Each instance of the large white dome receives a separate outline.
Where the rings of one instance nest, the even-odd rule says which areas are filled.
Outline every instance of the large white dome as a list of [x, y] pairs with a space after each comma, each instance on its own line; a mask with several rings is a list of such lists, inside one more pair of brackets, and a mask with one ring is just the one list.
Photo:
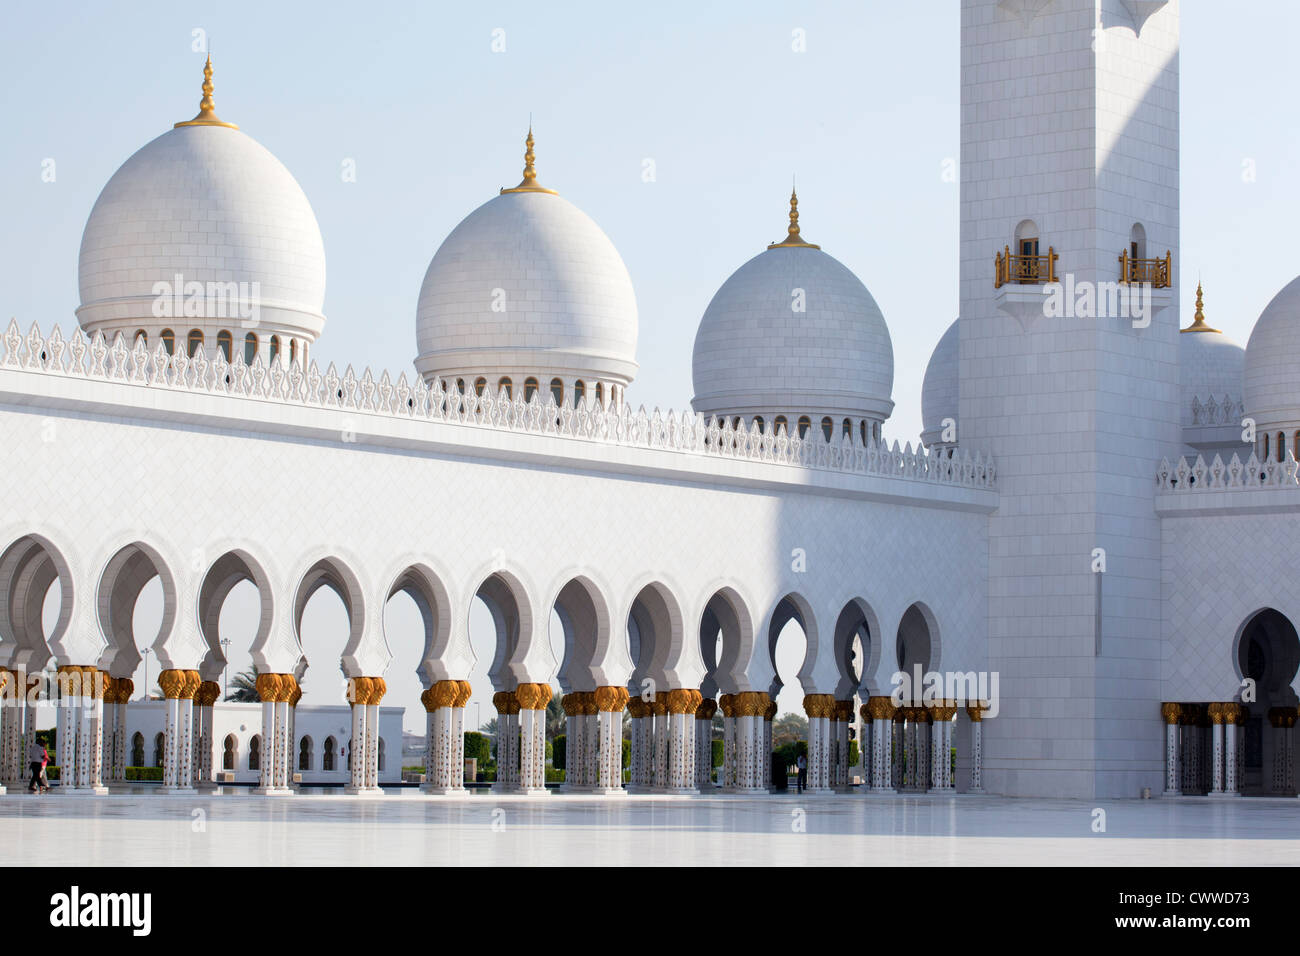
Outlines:
[[536, 185], [532, 174], [531, 136], [524, 184], [503, 192], [469, 214], [442, 243], [426, 271], [417, 306], [417, 370], [427, 378], [485, 378], [493, 388], [505, 376], [521, 387], [526, 376], [536, 376], [544, 386], [555, 376], [569, 389], [580, 381], [591, 388], [600, 383], [622, 389], [635, 377], [638, 319], [635, 295], [628, 271], [614, 245], [593, 220], [566, 199]]
[[957, 320], [950, 325], [938, 342], [928, 362], [923, 381], [921, 401], [923, 430], [921, 438], [926, 445], [946, 444], [941, 441], [944, 419], [950, 418], [957, 421], [959, 408], [959, 332]]
[[1255, 325], [1247, 345], [1245, 357], [1245, 412], [1264, 428], [1275, 425], [1300, 426], [1300, 276], [1285, 286], [1267, 305]]
[[892, 413], [893, 355], [889, 332], [882, 313], [865, 285], [843, 264], [800, 238], [794, 198], [790, 238], [750, 259], [726, 280], [708, 305], [698, 329], [693, 352], [694, 408], [700, 413], [743, 417], [785, 415], [827, 417], [837, 423], [843, 418], [882, 422]]
[[[324, 325], [325, 257], [319, 226], [304, 192], [282, 163], [248, 135], [217, 119], [211, 109], [210, 65], [203, 111], [189, 124], [178, 125], [141, 148], [118, 169], [100, 194], [84, 230], [79, 257], [80, 323], [88, 333], [102, 329], [107, 336], [142, 329], [151, 334], [173, 327], [178, 341], [192, 328], [203, 331], [210, 349], [219, 331], [233, 331], [239, 340], [250, 330], [261, 337], [273, 333], [311, 343]], [[204, 290], [202, 315], [157, 315], [173, 304], [160, 301], [164, 288], [172, 289], [180, 275], [182, 284], [200, 283]], [[225, 288], [227, 283], [243, 283], [256, 308], [255, 320], [212, 298], [209, 283]]]

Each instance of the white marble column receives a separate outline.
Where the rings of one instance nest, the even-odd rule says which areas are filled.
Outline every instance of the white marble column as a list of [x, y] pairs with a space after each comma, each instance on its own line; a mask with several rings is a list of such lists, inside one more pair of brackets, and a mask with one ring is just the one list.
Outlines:
[[195, 773], [197, 789], [211, 790], [216, 788], [215, 730], [215, 704], [220, 696], [220, 684], [214, 681], [203, 681], [195, 699], [195, 715], [197, 746], [197, 755]]
[[1161, 706], [1161, 714], [1165, 729], [1165, 779], [1164, 796], [1180, 796], [1182, 792], [1181, 785], [1182, 775], [1179, 730], [1180, 705], [1172, 702], [1164, 702]]
[[671, 689], [666, 693], [668, 750], [667, 757], [667, 791], [676, 794], [694, 794], [699, 792], [695, 780], [695, 760], [696, 750], [695, 727], [695, 712], [703, 698], [699, 691], [690, 689]]
[[813, 794], [825, 794], [830, 792], [831, 756], [830, 749], [831, 719], [835, 710], [834, 696], [827, 694], [811, 694], [805, 696], [803, 702], [808, 724], [807, 753], [807, 792]]
[[587, 789], [583, 765], [583, 739], [585, 728], [583, 716], [582, 692], [571, 692], [561, 697], [561, 705], [566, 715], [565, 766], [565, 781], [560, 790], [566, 793], [581, 792]]
[[737, 785], [737, 746], [738, 742], [737, 725], [737, 717], [735, 711], [735, 695], [723, 694], [718, 697], [719, 708], [723, 714], [723, 763], [719, 776], [719, 782], [723, 792], [733, 791]]
[[870, 733], [872, 737], [870, 752], [870, 792], [874, 795], [887, 795], [894, 792], [893, 773], [893, 730], [896, 707], [889, 696], [870, 696], [864, 708], [871, 720], [864, 727], [864, 735]]
[[646, 768], [648, 761], [645, 745], [644, 723], [647, 719], [648, 707], [639, 697], [628, 695], [627, 708], [630, 716], [629, 725], [630, 743], [628, 791], [634, 793], [645, 790]]
[[982, 716], [985, 708], [981, 703], [967, 704], [966, 710], [970, 723], [970, 777], [968, 793], [976, 794], [985, 792], [982, 786]]
[[119, 782], [124, 782], [127, 763], [128, 739], [128, 708], [133, 689], [133, 682], [127, 677], [118, 681], [114, 746], [113, 765], [113, 779]]
[[8, 779], [8, 749], [9, 743], [8, 728], [11, 721], [9, 700], [14, 686], [13, 678], [7, 668], [0, 667], [0, 795], [4, 795], [8, 792], [5, 784]]
[[903, 750], [905, 742], [906, 718], [903, 712], [903, 708], [897, 708], [890, 729], [891, 741], [890, 774], [891, 786], [896, 790], [904, 790], [905, 770], [905, 762]]
[[1217, 797], [1224, 794], [1225, 761], [1224, 726], [1224, 705], [1220, 702], [1212, 702], [1207, 706], [1211, 723], [1211, 766], [1209, 795]]
[[761, 763], [761, 786], [764, 790], [771, 791], [773, 787], [772, 772], [773, 749], [772, 742], [773, 721], [778, 709], [775, 701], [769, 700], [762, 716], [762, 738], [760, 752], [762, 756]]
[[621, 795], [626, 793], [622, 786], [622, 713], [629, 703], [629, 695], [626, 688], [618, 686], [603, 686], [597, 688], [593, 694], [593, 700], [597, 709], [597, 776], [595, 787], [597, 793], [609, 795]]
[[[420, 788], [422, 792], [433, 794], [449, 794], [454, 788], [454, 769], [455, 753], [453, 743], [453, 706], [458, 696], [459, 689], [456, 682], [447, 680], [437, 682], [422, 693], [421, 700], [426, 709], [427, 719], [425, 782]], [[502, 724], [499, 716], [498, 727]]]
[[524, 683], [519, 685], [515, 693], [519, 703], [520, 791], [526, 794], [542, 795], [546, 793], [545, 784], [545, 709], [551, 693], [549, 685], [538, 683]]
[[711, 792], [715, 787], [712, 777], [712, 720], [717, 711], [716, 699], [703, 698], [697, 708], [695, 718], [695, 742], [696, 750], [695, 765], [696, 787], [703, 792]]
[[57, 675], [58, 686], [56, 723], [57, 733], [56, 750], [60, 773], [59, 780], [61, 792], [68, 792], [76, 789], [76, 763], [81, 674], [81, 667], [74, 665], [59, 665]]
[[1238, 756], [1238, 726], [1243, 716], [1243, 709], [1240, 703], [1230, 702], [1225, 704], [1224, 721], [1225, 754], [1224, 765], [1225, 782], [1224, 795], [1230, 797], [1240, 796], [1240, 782]]
[[467, 790], [465, 783], [465, 719], [466, 707], [472, 695], [472, 687], [468, 680], [456, 680], [457, 694], [451, 709], [451, 735], [452, 765], [451, 790], [464, 794]]
[[366, 764], [366, 730], [367, 706], [371, 690], [370, 677], [357, 677], [349, 680], [349, 691], [351, 710], [351, 739], [349, 747], [350, 761], [350, 783], [345, 789], [347, 793], [357, 795], [365, 792]]
[[197, 692], [201, 682], [197, 671], [169, 669], [160, 672], [158, 683], [164, 694], [166, 713], [166, 726], [164, 740], [163, 793], [188, 795], [194, 793], [191, 780], [192, 716], [193, 695]]
[[[380, 793], [379, 747], [380, 743], [380, 705], [386, 693], [386, 683], [382, 677], [372, 677], [371, 693], [367, 701], [366, 714], [366, 764], [365, 787], [370, 793]], [[397, 757], [400, 763], [400, 746]]]

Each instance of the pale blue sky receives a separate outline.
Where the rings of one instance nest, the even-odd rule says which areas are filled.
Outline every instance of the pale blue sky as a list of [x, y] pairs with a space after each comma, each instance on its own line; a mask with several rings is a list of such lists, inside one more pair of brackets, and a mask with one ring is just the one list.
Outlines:
[[[0, 318], [74, 325], [79, 236], [98, 191], [131, 152], [197, 111], [203, 54], [192, 52], [192, 30], [204, 29], [214, 54], [217, 111], [274, 152], [301, 183], [319, 219], [328, 261], [327, 326], [312, 355], [318, 360], [409, 371], [414, 351], [414, 311], [423, 272], [439, 243], [465, 215], [519, 178], [527, 116], [534, 116], [540, 180], [582, 207], [611, 237], [630, 269], [640, 308], [640, 372], [628, 395], [633, 404], [685, 408], [691, 396], [690, 359], [695, 327], [712, 294], [734, 269], [783, 233], [791, 175], [798, 176], [804, 234], [855, 271], [876, 297], [890, 326], [895, 352], [895, 413], [886, 434], [914, 442], [920, 429], [919, 382], [934, 342], [957, 314], [958, 185], [943, 179], [944, 161], [958, 157], [958, 2], [859, 3], [608, 4], [221, 3], [10, 4], [0, 38], [4, 149], [0, 150]], [[1300, 5], [1276, 0], [1184, 4], [1182, 64], [1182, 294], [1185, 325], [1198, 272], [1206, 283], [1207, 319], [1243, 344], [1267, 300], [1300, 270], [1293, 237], [1300, 130], [1293, 120], [1294, 37], [1300, 34]], [[342, 182], [343, 160], [355, 160], [357, 182]], [[806, 53], [792, 51], [793, 30], [806, 31]], [[504, 29], [505, 53], [492, 53], [493, 30]], [[56, 161], [55, 182], [40, 178], [45, 159]], [[399, 702], [419, 707], [404, 677]], [[644, 160], [654, 160], [656, 181], [643, 182]], [[1242, 179], [1244, 161], [1254, 161], [1255, 181]], [[320, 660], [313, 675], [334, 674], [333, 664]], [[782, 695], [782, 710], [798, 705], [794, 693]]]

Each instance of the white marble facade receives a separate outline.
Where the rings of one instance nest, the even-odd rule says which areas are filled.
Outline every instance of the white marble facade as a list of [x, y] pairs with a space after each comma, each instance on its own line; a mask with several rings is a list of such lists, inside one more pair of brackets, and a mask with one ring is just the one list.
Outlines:
[[[90, 217], [82, 247], [80, 328], [11, 323], [0, 342], [0, 439], [18, 464], [0, 472], [0, 659], [11, 694], [50, 662], [92, 681], [66, 721], [66, 760], [85, 790], [110, 780], [134, 721], [159, 720], [170, 788], [219, 770], [224, 718], [202, 699], [225, 665], [215, 619], [232, 586], [251, 580], [263, 611], [250, 651], [269, 695], [240, 725], [271, 743], [258, 779], [266, 793], [288, 793], [313, 709], [293, 706], [306, 667], [341, 668], [355, 705], [340, 700], [336, 741], [363, 740], [364, 759], [337, 779], [359, 794], [390, 781], [400, 758], [382, 701], [391, 658], [381, 625], [385, 600], [404, 590], [423, 611], [430, 793], [458, 793], [472, 599], [491, 608], [499, 639], [489, 673], [504, 734], [498, 790], [543, 793], [542, 712], [555, 679], [569, 715], [569, 790], [618, 794], [622, 710], [631, 712], [631, 789], [684, 794], [769, 788], [775, 632], [796, 619], [809, 639], [798, 681], [808, 703], [811, 791], [952, 791], [1081, 797], [1293, 789], [1300, 596], [1289, 573], [1300, 527], [1300, 297], [1286, 285], [1244, 352], [1198, 317], [1189, 335], [1179, 335], [1178, 3], [1066, 0], [1044, 5], [962, 0], [961, 318], [942, 331], [923, 387], [924, 446], [888, 438], [894, 364], [887, 320], [859, 278], [801, 235], [793, 196], [788, 237], [744, 262], [704, 311], [695, 350], [692, 411], [635, 408], [637, 316], [632, 280], [612, 243], [578, 207], [538, 183], [531, 130], [523, 180], [470, 212], [432, 257], [417, 306], [415, 370], [320, 369], [307, 350], [323, 330], [324, 248], [306, 196], [271, 153], [214, 115], [208, 86], [200, 115], [148, 144], [111, 179]], [[115, 689], [140, 660], [127, 609], [154, 576], [164, 591], [163, 628], [150, 645], [176, 692], [163, 706], [120, 704]], [[212, 316], [210, 295], [191, 318], [157, 319], [155, 286], [181, 273], [200, 282], [258, 282], [264, 302], [252, 326]], [[1148, 317], [1049, 314], [1044, 292], [1119, 279], [1151, 283]], [[320, 586], [341, 595], [351, 630], [340, 661], [304, 658], [297, 613]], [[890, 703], [895, 671], [997, 675], [998, 695]], [[0, 710], [0, 771], [11, 781], [33, 721], [17, 697]], [[710, 776], [713, 713], [722, 714], [724, 766]], [[57, 579], [63, 604], [49, 633], [38, 610]], [[565, 627], [565, 652], [557, 660], [546, 633], [553, 608]], [[1004, 255], [1043, 264], [1003, 282]], [[863, 764], [848, 767], [850, 734], [863, 746]]]

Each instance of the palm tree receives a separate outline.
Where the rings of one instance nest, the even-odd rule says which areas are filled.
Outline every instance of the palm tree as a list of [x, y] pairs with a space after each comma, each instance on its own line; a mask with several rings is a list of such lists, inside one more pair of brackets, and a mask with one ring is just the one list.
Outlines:
[[545, 713], [545, 737], [549, 742], [559, 735], [566, 733], [566, 716], [559, 700], [554, 695], [548, 702]]
[[258, 671], [255, 665], [249, 670], [238, 673], [231, 682], [233, 688], [225, 698], [226, 702], [260, 702], [260, 696], [257, 691], [256, 686]]

